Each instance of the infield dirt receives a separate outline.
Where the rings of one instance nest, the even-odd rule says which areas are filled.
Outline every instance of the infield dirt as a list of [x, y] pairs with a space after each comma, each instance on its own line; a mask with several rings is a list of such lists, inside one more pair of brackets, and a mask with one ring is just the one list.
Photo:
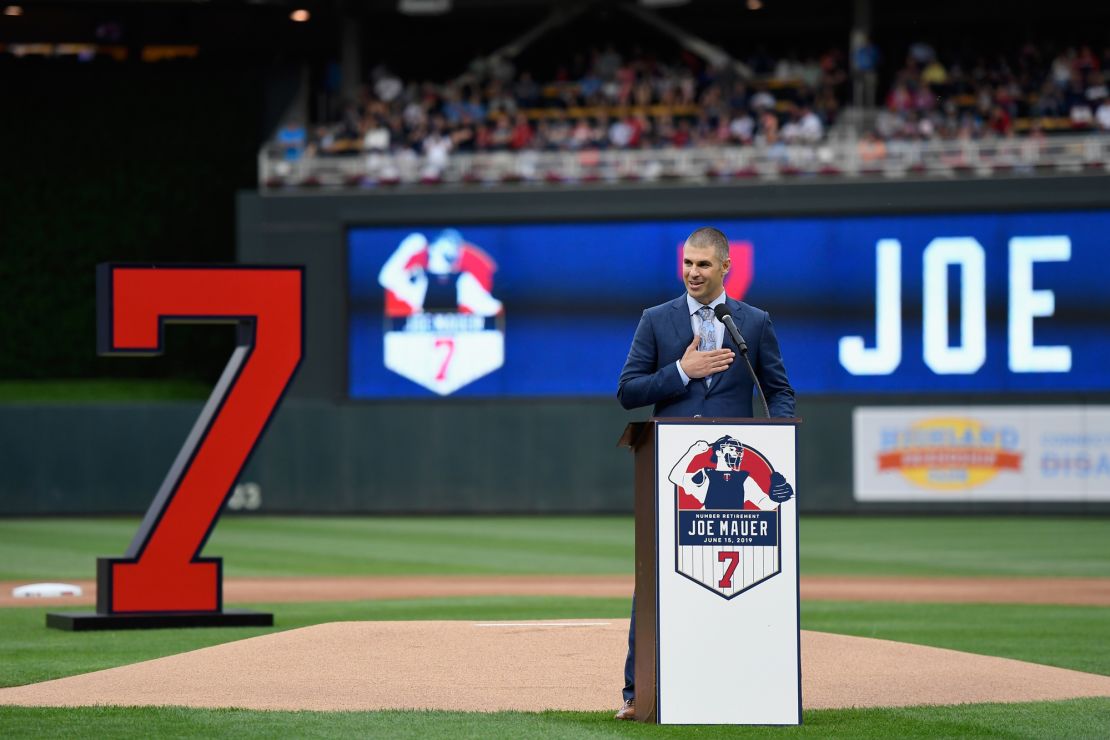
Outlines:
[[[339, 710], [438, 709], [472, 711], [608, 710], [619, 704], [620, 671], [626, 645], [628, 620], [578, 620], [551, 622], [349, 622], [325, 624], [252, 638], [132, 665], [0, 691], [0, 704], [47, 706], [117, 705], [140, 706], [235, 707], [264, 710]], [[1051, 700], [1110, 695], [1110, 677], [992, 657], [882, 640], [802, 631], [803, 698], [806, 709]]]

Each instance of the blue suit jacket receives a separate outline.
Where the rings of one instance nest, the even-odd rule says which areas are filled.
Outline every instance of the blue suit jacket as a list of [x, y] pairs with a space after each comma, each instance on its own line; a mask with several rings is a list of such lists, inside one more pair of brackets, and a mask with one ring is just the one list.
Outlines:
[[[654, 417], [752, 417], [754, 386], [738, 349], [726, 330], [723, 345], [737, 354], [727, 370], [714, 376], [709, 388], [702, 379], [692, 379], [684, 386], [676, 364], [694, 338], [686, 297], [684, 293], [678, 299], [644, 310], [620, 377], [617, 395], [623, 407], [629, 409], [654, 404]], [[778, 342], [768, 312], [727, 297], [726, 302], [737, 328], [749, 347], [748, 356], [766, 396], [771, 418], [795, 417], [795, 399], [783, 363]]]

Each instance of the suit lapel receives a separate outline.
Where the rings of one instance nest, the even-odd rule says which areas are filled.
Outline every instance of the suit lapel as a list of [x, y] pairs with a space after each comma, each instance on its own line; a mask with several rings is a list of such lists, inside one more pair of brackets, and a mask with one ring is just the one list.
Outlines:
[[[739, 333], [743, 336], [744, 328], [744, 314], [741, 304], [737, 301], [730, 298], [726, 298], [726, 304], [728, 308]], [[738, 352], [737, 347], [726, 327], [724, 334], [723, 346]]]
[[680, 355], [684, 352], [686, 347], [693, 341], [693, 330], [691, 325], [691, 321], [685, 294], [672, 302], [671, 319], [680, 348], [679, 353]]
[[[709, 388], [707, 395], [718, 392], [721, 387], [730, 385], [735, 381], [736, 373], [740, 372], [743, 362], [736, 344], [732, 339], [726, 327], [721, 347], [731, 349], [736, 355], [731, 366], [725, 371], [716, 375]], [[739, 333], [743, 336], [744, 315], [741, 304], [734, 299], [726, 298], [726, 303]], [[742, 377], [747, 377], [745, 368]]]

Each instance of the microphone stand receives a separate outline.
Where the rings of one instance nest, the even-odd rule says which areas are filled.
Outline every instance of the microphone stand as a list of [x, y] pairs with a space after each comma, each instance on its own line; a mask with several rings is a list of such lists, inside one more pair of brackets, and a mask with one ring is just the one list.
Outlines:
[[732, 317], [724, 304], [718, 304], [714, 310], [716, 316], [725, 326], [733, 340], [737, 345], [760, 399], [766, 417], [770, 418], [769, 409], [765, 395], [748, 356], [748, 347], [743, 337], [738, 330]]

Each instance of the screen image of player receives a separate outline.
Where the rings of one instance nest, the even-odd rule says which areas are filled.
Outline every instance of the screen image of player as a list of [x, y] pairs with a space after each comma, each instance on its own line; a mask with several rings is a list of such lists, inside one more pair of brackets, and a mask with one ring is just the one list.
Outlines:
[[[728, 295], [771, 312], [792, 383], [799, 393], [1096, 391], [1109, 388], [1110, 335], [1102, 327], [1110, 309], [1110, 292], [1101, 284], [1110, 267], [1105, 234], [1110, 233], [1110, 211], [904, 215], [721, 220], [711, 222], [730, 238], [731, 267], [724, 286]], [[681, 296], [680, 250], [686, 236], [705, 222], [643, 220], [579, 223], [359, 226], [348, 229], [348, 397], [355, 399], [462, 397], [611, 397], [642, 309]]]

